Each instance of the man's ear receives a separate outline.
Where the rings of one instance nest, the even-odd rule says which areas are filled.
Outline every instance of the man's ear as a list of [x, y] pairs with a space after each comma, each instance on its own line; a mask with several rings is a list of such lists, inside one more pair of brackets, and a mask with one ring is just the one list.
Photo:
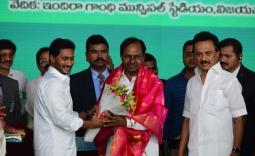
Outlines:
[[220, 52], [221, 51], [217, 51], [216, 53], [216, 57], [218, 61], [219, 60]]
[[50, 64], [54, 63], [53, 64], [55, 63], [55, 59], [57, 59], [52, 55], [49, 56], [49, 60]]
[[242, 60], [242, 54], [240, 54], [239, 58], [238, 58], [241, 63]]
[[90, 63], [89, 60], [89, 54], [88, 53], [90, 52], [86, 51], [85, 54], [85, 56], [86, 62]]

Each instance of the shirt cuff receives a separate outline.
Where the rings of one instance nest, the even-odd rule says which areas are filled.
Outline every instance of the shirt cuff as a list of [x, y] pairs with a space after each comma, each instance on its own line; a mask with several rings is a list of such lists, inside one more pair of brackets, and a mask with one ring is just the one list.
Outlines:
[[189, 112], [185, 110], [183, 112], [183, 116], [187, 118], [190, 118], [190, 112]]
[[130, 121], [133, 119], [126, 117], [126, 127], [131, 128], [133, 128], [133, 125], [134, 121]]
[[127, 120], [126, 124], [127, 122], [126, 127], [129, 128], [130, 128], [138, 130], [147, 130], [147, 128], [146, 128], [142, 125], [134, 120], [128, 117], [126, 117], [126, 122]]
[[247, 112], [246, 108], [241, 108], [243, 109], [240, 109], [232, 111], [232, 114], [233, 118], [239, 117], [247, 114]]
[[73, 121], [72, 125], [71, 125], [73, 130], [76, 131], [80, 128], [82, 127], [83, 123], [83, 119], [79, 118], [80, 117], [75, 117]]

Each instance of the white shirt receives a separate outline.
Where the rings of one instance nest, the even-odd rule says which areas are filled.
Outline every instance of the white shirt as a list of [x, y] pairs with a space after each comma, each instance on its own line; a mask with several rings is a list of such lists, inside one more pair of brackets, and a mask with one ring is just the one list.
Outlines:
[[18, 81], [19, 89], [20, 92], [25, 92], [26, 88], [27, 80], [25, 75], [21, 71], [13, 70], [11, 69], [9, 73], [8, 77], [12, 78]]
[[78, 117], [78, 113], [73, 111], [73, 107], [72, 100], [70, 93], [69, 81], [69, 77], [60, 73], [59, 71], [52, 67], [49, 67], [48, 71], [45, 74], [39, 84], [35, 101], [34, 112], [34, 138], [35, 156], [76, 156], [75, 131], [79, 129], [83, 125], [83, 120]]
[[40, 75], [39, 77], [35, 79], [28, 82], [26, 88], [26, 93], [27, 97], [25, 107], [26, 112], [27, 110], [28, 116], [28, 128], [33, 129], [34, 125], [33, 127], [34, 110], [34, 105], [36, 93], [39, 83], [39, 82], [42, 78]]
[[[157, 135], [152, 134], [152, 135], [146, 147], [144, 152], [143, 152], [142, 156], [157, 156], [159, 155], [158, 140], [156, 136]], [[129, 92], [132, 91], [135, 83], [136, 77], [132, 77], [132, 79], [130, 82], [129, 80], [123, 72], [121, 77], [119, 81], [119, 85], [125, 85], [129, 90]], [[127, 126], [128, 128], [132, 128], [138, 130], [147, 130], [147, 128], [131, 119], [132, 120], [127, 120]], [[107, 145], [106, 156], [110, 156], [110, 151], [113, 139], [112, 136], [108, 141]]]
[[234, 70], [233, 74], [236, 76], [237, 76], [240, 69], [240, 65], [241, 67], [240, 63], [239, 66]]
[[241, 116], [247, 114], [244, 100], [242, 96], [241, 91], [240, 85], [238, 81], [235, 76], [228, 72], [222, 69], [219, 62], [208, 71], [204, 84], [202, 82], [200, 77], [201, 73], [198, 67], [195, 70], [195, 75], [188, 81], [183, 115], [184, 116], [190, 119], [189, 128], [189, 141], [188, 145], [189, 151], [189, 156], [229, 156], [231, 152], [233, 143], [233, 118]]
[[21, 71], [13, 70], [11, 69], [9, 73], [8, 77], [12, 78], [18, 81], [19, 89], [20, 96], [21, 100], [21, 112], [23, 115], [25, 111], [24, 104], [25, 106], [26, 94], [26, 88], [27, 80], [25, 75]]

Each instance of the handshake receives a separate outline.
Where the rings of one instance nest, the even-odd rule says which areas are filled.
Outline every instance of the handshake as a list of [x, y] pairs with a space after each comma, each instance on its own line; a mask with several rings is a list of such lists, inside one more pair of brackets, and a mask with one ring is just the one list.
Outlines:
[[126, 118], [125, 116], [113, 114], [112, 112], [108, 110], [100, 114], [99, 115], [96, 111], [97, 109], [95, 106], [92, 110], [87, 113], [84, 112], [80, 112], [78, 116], [84, 120], [83, 125], [82, 127], [86, 129], [89, 128], [93, 128], [110, 127], [115, 127], [126, 126]]

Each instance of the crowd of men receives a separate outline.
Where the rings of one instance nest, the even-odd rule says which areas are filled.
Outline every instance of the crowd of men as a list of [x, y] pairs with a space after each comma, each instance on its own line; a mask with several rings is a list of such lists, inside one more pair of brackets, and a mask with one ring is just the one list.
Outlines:
[[[127, 38], [120, 44], [120, 52], [121, 64], [115, 68], [109, 52], [109, 44], [103, 36], [98, 34], [88, 37], [86, 41], [85, 59], [90, 67], [74, 74], [70, 75], [74, 61], [75, 45], [71, 40], [59, 38], [52, 41], [49, 46], [40, 48], [36, 55], [36, 61], [40, 74], [36, 79], [28, 81], [23, 73], [12, 69], [16, 46], [13, 42], [7, 39], [0, 39], [0, 156], [34, 155], [39, 156], [123, 156], [219, 156], [255, 156], [255, 83], [255, 73], [245, 67], [242, 63], [243, 52], [241, 43], [237, 39], [229, 38], [219, 41], [218, 37], [211, 33], [203, 31], [196, 34], [194, 38], [185, 42], [182, 49], [182, 60], [184, 67], [178, 74], [166, 80], [158, 78], [158, 70], [156, 58], [146, 51], [146, 45], [141, 39], [134, 37]], [[20, 136], [22, 140], [15, 138], [10, 139], [6, 136]]]

